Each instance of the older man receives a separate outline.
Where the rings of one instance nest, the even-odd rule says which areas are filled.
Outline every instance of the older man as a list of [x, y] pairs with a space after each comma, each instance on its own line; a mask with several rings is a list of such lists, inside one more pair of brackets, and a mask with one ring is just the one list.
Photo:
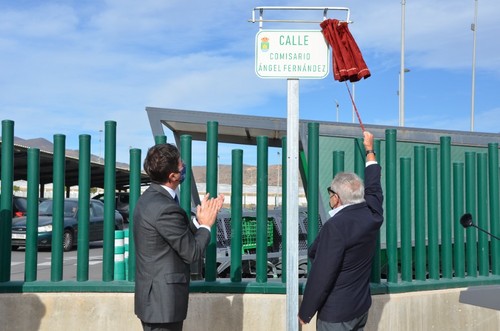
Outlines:
[[312, 267], [309, 273], [299, 313], [299, 320], [301, 324], [308, 323], [317, 312], [316, 329], [320, 331], [363, 330], [367, 321], [371, 300], [369, 281], [378, 232], [383, 222], [383, 194], [380, 180], [381, 174], [381, 169], [377, 162], [373, 146], [373, 135], [365, 130], [364, 135], [364, 145], [366, 153], [365, 183], [354, 173], [341, 173], [337, 174], [328, 188], [331, 218], [325, 223], [315, 241], [309, 249], [308, 255], [312, 262]]

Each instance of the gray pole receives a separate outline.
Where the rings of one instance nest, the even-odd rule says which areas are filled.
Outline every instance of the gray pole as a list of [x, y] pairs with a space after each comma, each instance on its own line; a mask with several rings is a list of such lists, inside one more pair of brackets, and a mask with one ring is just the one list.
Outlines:
[[473, 32], [473, 43], [472, 66], [472, 83], [471, 106], [471, 114], [470, 131], [474, 131], [474, 127], [475, 99], [475, 77], [476, 55], [476, 40], [477, 22], [478, 4], [478, 0], [475, 0], [474, 21], [475, 22], [471, 25], [471, 29]]
[[299, 79], [288, 79], [287, 83], [287, 179], [286, 177], [287, 193], [286, 199], [287, 205], [287, 222], [286, 226], [287, 236], [287, 251], [286, 266], [287, 274], [286, 291], [287, 295], [286, 302], [287, 331], [299, 331], [298, 314], [298, 209], [299, 205], [298, 194], [298, 181], [299, 175], [298, 171], [299, 163], [299, 135]]
[[336, 121], [339, 122], [339, 104], [337, 100], [335, 100], [336, 106]]
[[405, 10], [406, 0], [402, 0], [401, 3], [401, 50], [400, 77], [399, 100], [400, 107], [399, 122], [399, 126], [404, 127], [405, 125], [405, 80], [404, 82], [405, 76], [405, 62], [404, 64], [405, 56]]

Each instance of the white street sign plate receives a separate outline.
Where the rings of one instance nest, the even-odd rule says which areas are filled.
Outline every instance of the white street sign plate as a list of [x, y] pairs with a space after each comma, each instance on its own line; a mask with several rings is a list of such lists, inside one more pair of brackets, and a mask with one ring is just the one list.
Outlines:
[[288, 78], [311, 79], [321, 79], [326, 77], [329, 72], [329, 68], [330, 58], [327, 44], [321, 31], [317, 30], [260, 30], [256, 36], [256, 53], [255, 70], [257, 75], [262, 78]]

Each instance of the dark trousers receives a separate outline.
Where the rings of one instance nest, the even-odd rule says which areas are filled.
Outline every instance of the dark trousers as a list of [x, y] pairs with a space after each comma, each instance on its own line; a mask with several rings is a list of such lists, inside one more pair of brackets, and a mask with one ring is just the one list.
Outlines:
[[363, 331], [367, 321], [368, 317], [368, 311], [366, 313], [352, 320], [345, 322], [334, 323], [322, 321], [318, 319], [316, 323], [316, 330], [319, 331]]
[[148, 323], [141, 321], [143, 328], [144, 331], [182, 331], [183, 325], [183, 321], [171, 323]]

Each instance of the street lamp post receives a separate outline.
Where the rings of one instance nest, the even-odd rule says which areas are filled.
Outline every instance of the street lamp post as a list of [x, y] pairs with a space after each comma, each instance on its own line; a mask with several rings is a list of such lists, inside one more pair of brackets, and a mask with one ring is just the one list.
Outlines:
[[405, 66], [404, 60], [405, 58], [405, 10], [406, 0], [402, 0], [401, 3], [401, 55], [399, 87], [399, 126], [404, 127], [405, 125], [405, 121], [404, 117], [405, 113], [405, 103], [404, 105], [405, 97], [405, 88], [404, 90], [405, 84], [404, 80]]
[[[402, 87], [401, 78], [402, 77], [401, 70], [398, 74], [399, 78], [398, 83], [398, 89], [397, 94], [399, 98], [398, 100], [399, 104], [399, 126], [404, 126], [404, 101], [401, 96], [401, 91]], [[405, 67], [403, 71], [403, 75], [408, 72], [410, 72], [410, 69], [406, 68]]]
[[336, 121], [339, 122], [339, 103], [336, 99], [335, 101], [336, 105]]
[[476, 38], [477, 22], [478, 4], [478, 0], [475, 0], [474, 21], [475, 22], [471, 25], [471, 29], [473, 32], [473, 43], [472, 66], [472, 82], [471, 105], [471, 112], [470, 131], [474, 131], [474, 123], [475, 101], [475, 77], [476, 55]]

